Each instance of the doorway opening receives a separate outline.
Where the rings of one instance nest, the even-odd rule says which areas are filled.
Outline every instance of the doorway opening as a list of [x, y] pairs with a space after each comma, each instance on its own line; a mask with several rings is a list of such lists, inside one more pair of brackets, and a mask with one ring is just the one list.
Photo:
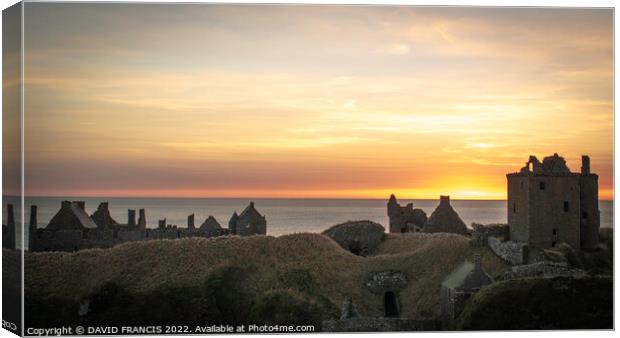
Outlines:
[[399, 316], [399, 312], [397, 300], [396, 296], [393, 291], [389, 291], [385, 293], [384, 297], [384, 301], [385, 317], [397, 317]]

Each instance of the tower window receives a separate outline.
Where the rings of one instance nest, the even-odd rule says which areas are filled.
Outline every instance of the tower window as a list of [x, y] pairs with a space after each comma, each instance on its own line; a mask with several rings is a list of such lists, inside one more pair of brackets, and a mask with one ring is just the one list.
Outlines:
[[513, 213], [516, 213], [516, 202], [513, 202]]
[[557, 229], [554, 228], [552, 231], [553, 235], [557, 235]]
[[540, 190], [545, 190], [546, 187], [545, 182], [540, 182], [539, 185]]
[[582, 217], [583, 219], [587, 219], [588, 217], [588, 213], [584, 211], [583, 213], [582, 211]]
[[556, 246], [556, 242], [552, 242], [551, 245], [553, 247], [555, 247]]
[[568, 212], [569, 210], [569, 203], [568, 201], [564, 201], [564, 206], [563, 204], [564, 210], [564, 212]]

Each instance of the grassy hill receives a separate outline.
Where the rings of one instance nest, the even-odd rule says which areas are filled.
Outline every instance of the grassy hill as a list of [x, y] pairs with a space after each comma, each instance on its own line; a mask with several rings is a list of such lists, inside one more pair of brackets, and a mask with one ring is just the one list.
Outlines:
[[[194, 238], [127, 243], [107, 250], [92, 249], [71, 253], [27, 253], [25, 258], [26, 310], [35, 325], [48, 325], [70, 321], [78, 322], [163, 323], [236, 321], [241, 322], [249, 320], [268, 323], [299, 322], [305, 324], [339, 316], [340, 307], [345, 296], [351, 295], [360, 313], [365, 316], [381, 316], [383, 311], [382, 297], [371, 294], [363, 284], [373, 272], [391, 269], [402, 271], [408, 276], [409, 284], [399, 295], [403, 316], [414, 318], [430, 318], [438, 315], [439, 286], [442, 279], [465, 259], [471, 259], [475, 253], [483, 254], [483, 265], [492, 275], [503, 271], [508, 267], [486, 248], [471, 248], [466, 237], [447, 234], [389, 234], [373, 255], [365, 258], [353, 255], [325, 236], [317, 234], [295, 234], [278, 237], [262, 236], [244, 237]], [[79, 316], [79, 303], [89, 302], [87, 315]]]

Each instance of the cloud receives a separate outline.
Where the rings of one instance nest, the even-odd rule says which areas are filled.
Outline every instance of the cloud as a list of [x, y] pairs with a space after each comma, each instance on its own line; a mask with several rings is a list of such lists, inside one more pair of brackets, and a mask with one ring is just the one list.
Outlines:
[[395, 43], [397, 44], [392, 44], [385, 47], [383, 50], [385, 53], [393, 55], [404, 55], [409, 54], [410, 50], [410, 49], [409, 45], [402, 43]]
[[[322, 186], [323, 180], [332, 190], [386, 191], [406, 184], [408, 191], [427, 191], [438, 176], [449, 176], [455, 190], [474, 191], [459, 181], [458, 172], [474, 172], [475, 180], [493, 191], [503, 191], [503, 172], [515, 169], [530, 153], [593, 154], [593, 162], [611, 168], [613, 123], [612, 11], [518, 9], [448, 8], [357, 6], [267, 6], [78, 4], [64, 5], [29, 3], [26, 49], [27, 166], [33, 175], [46, 178], [46, 189], [80, 188], [65, 178], [81, 172], [91, 190], [115, 184], [114, 172], [144, 173], [140, 188], [190, 187], [215, 178], [235, 191], [244, 190], [237, 182], [257, 181], [275, 191], [301, 181], [299, 189]], [[611, 185], [611, 170], [601, 170], [601, 184]], [[165, 168], [165, 173], [149, 175], [151, 167]], [[166, 177], [166, 186], [157, 186], [160, 178]], [[128, 175], [121, 183], [132, 183]], [[89, 170], [98, 166], [107, 170]]]

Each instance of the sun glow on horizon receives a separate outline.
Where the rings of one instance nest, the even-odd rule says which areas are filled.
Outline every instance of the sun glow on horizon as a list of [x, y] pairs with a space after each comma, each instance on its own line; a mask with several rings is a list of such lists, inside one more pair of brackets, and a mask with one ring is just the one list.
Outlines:
[[[506, 173], [518, 171], [532, 153], [540, 159], [556, 152], [565, 158], [572, 171], [579, 171], [580, 155], [590, 154], [593, 172], [599, 175], [600, 199], [613, 199], [613, 11], [605, 9], [519, 8], [435, 8], [396, 6], [311, 6], [111, 4], [100, 3], [74, 4], [26, 3], [25, 8], [25, 166], [27, 195], [179, 197], [387, 198], [392, 192], [400, 198], [436, 199], [443, 194], [455, 199], [506, 199]], [[20, 81], [4, 81], [5, 90], [13, 90]]]

